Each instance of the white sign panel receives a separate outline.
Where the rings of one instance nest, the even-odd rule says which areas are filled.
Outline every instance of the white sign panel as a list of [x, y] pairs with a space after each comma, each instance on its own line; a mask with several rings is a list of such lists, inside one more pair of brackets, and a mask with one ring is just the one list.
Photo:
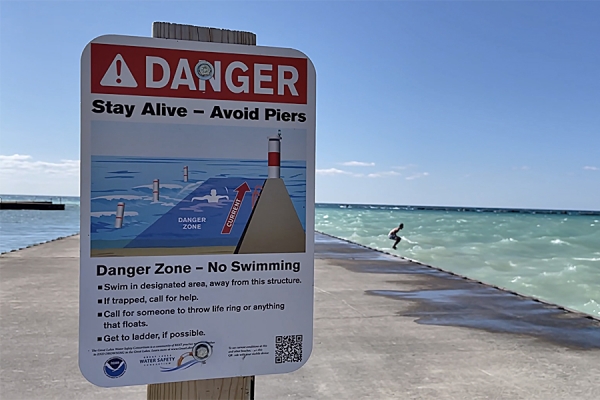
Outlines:
[[79, 367], [85, 377], [98, 386], [119, 386], [291, 372], [305, 364], [312, 350], [314, 255], [315, 69], [305, 54], [289, 49], [119, 36], [102, 36], [90, 42], [82, 54], [81, 109], [81, 242]]

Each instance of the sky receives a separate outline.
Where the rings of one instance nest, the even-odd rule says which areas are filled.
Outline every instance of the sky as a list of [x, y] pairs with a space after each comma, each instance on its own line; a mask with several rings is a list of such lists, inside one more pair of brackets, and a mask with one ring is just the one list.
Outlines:
[[1, 1], [0, 9], [0, 194], [79, 195], [80, 124], [79, 107], [80, 55], [87, 43], [97, 36], [108, 34], [151, 36], [152, 21], [160, 21], [254, 32], [258, 45], [295, 48], [309, 55], [317, 70], [317, 108], [316, 201], [320, 203], [420, 205], [600, 210], [600, 1], [417, 1], [355, 2], [281, 1], [277, 2], [177, 1]]

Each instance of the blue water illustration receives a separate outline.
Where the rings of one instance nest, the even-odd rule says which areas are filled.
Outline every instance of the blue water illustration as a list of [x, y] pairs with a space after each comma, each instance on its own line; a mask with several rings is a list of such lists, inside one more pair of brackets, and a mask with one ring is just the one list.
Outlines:
[[[113, 156], [92, 156], [91, 199], [91, 249], [101, 249], [236, 246], [243, 232], [267, 175], [267, 160], [257, 160], [117, 157]], [[281, 161], [281, 175], [302, 225], [305, 229], [306, 217], [306, 161]], [[121, 228], [115, 227], [118, 203], [124, 203], [124, 213]], [[158, 200], [153, 192], [153, 180], [158, 180]], [[188, 169], [187, 183], [184, 179], [184, 167]]]

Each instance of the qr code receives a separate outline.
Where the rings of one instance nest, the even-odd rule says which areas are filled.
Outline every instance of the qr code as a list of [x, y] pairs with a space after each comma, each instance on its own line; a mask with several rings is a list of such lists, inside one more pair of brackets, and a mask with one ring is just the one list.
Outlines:
[[287, 336], [275, 336], [275, 363], [280, 364], [278, 363], [301, 362], [302, 360], [302, 355], [303, 335], [291, 335]]

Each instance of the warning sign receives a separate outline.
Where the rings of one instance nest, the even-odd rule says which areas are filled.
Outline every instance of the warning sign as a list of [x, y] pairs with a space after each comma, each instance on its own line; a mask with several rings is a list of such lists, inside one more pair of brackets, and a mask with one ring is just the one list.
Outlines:
[[83, 52], [81, 108], [82, 171], [81, 176], [80, 367], [85, 377], [98, 386], [118, 386], [290, 372], [305, 364], [312, 350], [314, 251], [315, 71], [309, 59], [297, 50], [105, 35], [92, 41]]
[[[182, 46], [170, 48], [153, 48], [137, 46], [126, 46], [101, 42], [95, 42], [90, 45], [91, 67], [91, 92], [99, 94], [116, 94], [140, 96], [158, 96], [163, 97], [282, 103], [307, 105], [309, 60], [300, 53], [265, 53], [258, 54], [250, 51], [243, 53], [228, 53], [209, 51], [196, 52]], [[109, 83], [116, 83], [117, 78], [131, 84], [134, 80], [138, 85], [103, 84], [105, 77]]]
[[133, 88], [137, 87], [137, 83], [135, 79], [124, 60], [121, 54], [117, 54], [99, 84], [103, 86], [124, 87]]

